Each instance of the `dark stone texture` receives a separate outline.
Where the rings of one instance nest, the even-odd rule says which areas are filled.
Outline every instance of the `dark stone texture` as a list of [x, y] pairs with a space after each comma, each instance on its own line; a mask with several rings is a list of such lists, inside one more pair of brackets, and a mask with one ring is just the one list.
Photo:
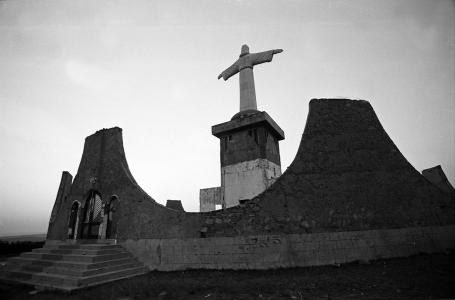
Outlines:
[[310, 103], [310, 110], [300, 146], [295, 159], [283, 175], [268, 189], [257, 197], [239, 206], [220, 212], [213, 212], [213, 217], [228, 215], [232, 221], [225, 226], [209, 225], [206, 236], [241, 235], [264, 233], [282, 233], [339, 231], [455, 224], [455, 202], [431, 184], [408, 163], [383, 129], [370, 104], [366, 101], [355, 101], [344, 99], [313, 99]]
[[47, 235], [52, 237], [53, 232], [57, 231], [61, 228], [65, 228], [67, 225], [67, 220], [58, 216], [65, 215], [70, 212], [65, 211], [68, 205], [68, 197], [70, 192], [73, 176], [68, 172], [63, 170], [60, 183], [56, 198], [51, 215], [49, 222], [48, 231]]
[[455, 190], [451, 184], [448, 180], [445, 174], [440, 165], [437, 165], [437, 166], [423, 170], [422, 175], [429, 181], [440, 189], [441, 191], [450, 196], [455, 197]]
[[248, 110], [235, 114], [231, 121], [213, 126], [212, 129], [212, 134], [216, 136], [220, 139], [220, 159], [222, 167], [248, 161], [255, 160], [261, 158], [266, 159], [280, 166], [279, 141], [284, 139], [284, 133], [281, 129], [266, 112], [261, 112], [252, 110]]
[[[187, 213], [167, 208], [157, 203], [138, 186], [128, 168], [124, 153], [120, 128], [104, 129], [87, 138], [78, 172], [72, 185], [69, 200], [63, 203], [55, 222], [66, 225], [72, 201], [79, 200], [84, 205], [88, 192], [93, 189], [99, 192], [104, 200], [114, 195], [118, 196], [119, 202], [113, 221], [117, 239], [174, 238], [296, 233], [396, 228], [455, 224], [455, 201], [429, 182], [407, 162], [381, 126], [370, 104], [366, 101], [355, 101], [344, 99], [312, 99], [308, 119], [296, 157], [284, 174], [268, 189], [256, 197], [229, 209], [204, 213]], [[61, 226], [48, 232], [48, 239], [66, 239], [67, 227]]]
[[261, 158], [266, 159], [278, 165], [281, 165], [280, 161], [279, 146], [278, 140], [276, 140], [274, 136], [270, 134], [266, 127], [258, 127], [260, 126], [242, 131], [238, 131], [222, 137], [220, 139], [220, 155], [221, 167], [236, 164], [242, 162], [254, 160]]
[[172, 209], [180, 211], [184, 211], [184, 209], [181, 200], [167, 200], [166, 205], [166, 207]]
[[[191, 214], [184, 218], [185, 212], [169, 209], [157, 203], [139, 187], [130, 172], [124, 153], [121, 128], [103, 129], [86, 138], [82, 158], [67, 201], [61, 208], [62, 213], [57, 216], [57, 221], [65, 225], [49, 231], [47, 239], [65, 240], [67, 236], [67, 222], [73, 201], [80, 201], [82, 206], [79, 216], [79, 223], [82, 219], [82, 212], [87, 200], [88, 193], [93, 189], [101, 195], [103, 202], [115, 194], [118, 198], [118, 206], [113, 215], [112, 225], [113, 237], [122, 240], [130, 238], [151, 237], [167, 237], [198, 236], [199, 224], [197, 215]], [[79, 225], [79, 237], [81, 227]]]

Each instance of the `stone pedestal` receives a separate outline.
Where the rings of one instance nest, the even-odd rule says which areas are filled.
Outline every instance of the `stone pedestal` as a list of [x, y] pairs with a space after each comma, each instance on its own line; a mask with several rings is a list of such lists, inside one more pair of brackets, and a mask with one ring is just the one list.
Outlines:
[[262, 112], [255, 110], [246, 110], [240, 112], [233, 117], [231, 121], [219, 124], [212, 127], [212, 134], [220, 139], [221, 183], [222, 200], [225, 207], [231, 207], [239, 204], [239, 201], [253, 198], [266, 189], [281, 175], [281, 166], [279, 148], [279, 141], [284, 139], [284, 132], [273, 120], [266, 112]]

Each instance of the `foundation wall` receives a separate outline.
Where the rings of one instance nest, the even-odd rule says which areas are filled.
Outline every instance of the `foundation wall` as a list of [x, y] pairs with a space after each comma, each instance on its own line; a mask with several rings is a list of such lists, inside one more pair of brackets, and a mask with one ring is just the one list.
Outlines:
[[288, 267], [299, 267], [325, 265], [383, 258], [404, 257], [421, 253], [432, 253], [443, 252], [449, 249], [455, 249], [455, 225], [448, 226], [419, 227], [395, 229], [302, 234], [276, 235], [263, 235], [228, 237], [208, 238], [172, 239], [149, 239], [127, 240], [121, 244], [125, 247], [152, 270], [168, 271], [190, 269], [264, 269]]

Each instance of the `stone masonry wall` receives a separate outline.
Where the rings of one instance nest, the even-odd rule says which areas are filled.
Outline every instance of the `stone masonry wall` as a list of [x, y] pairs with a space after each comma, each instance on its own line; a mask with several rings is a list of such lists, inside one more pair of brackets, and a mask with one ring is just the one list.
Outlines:
[[219, 212], [211, 212], [205, 218], [206, 236], [230, 236], [243, 235], [343, 231], [455, 224], [455, 200], [443, 194], [408, 163], [384, 130], [369, 103], [362, 100], [356, 101], [344, 99], [312, 99], [306, 125], [296, 157], [288, 168], [269, 189], [242, 205]]
[[[90, 191], [95, 190], [100, 194], [103, 201], [115, 195], [119, 201], [116, 210], [113, 214], [112, 229], [116, 234], [112, 237], [121, 240], [129, 238], [152, 237], [166, 237], [199, 236], [200, 221], [197, 214], [174, 210], [157, 203], [141, 189], [134, 179], [128, 167], [123, 147], [122, 131], [120, 128], [103, 129], [86, 138], [83, 153], [79, 167], [66, 202], [61, 208], [62, 213], [57, 216], [57, 221], [63, 225], [48, 232], [47, 240], [66, 240], [68, 231], [67, 224], [71, 206], [74, 201], [79, 201], [81, 205], [78, 219], [82, 221], [84, 208]], [[78, 237], [82, 226], [79, 226]]]
[[[92, 188], [101, 194], [102, 199], [108, 199], [113, 195], [118, 196], [118, 207], [114, 214], [113, 224], [118, 241], [148, 239], [174, 239], [208, 237], [226, 237], [260, 235], [276, 235], [400, 228], [427, 226], [439, 226], [455, 224], [455, 201], [430, 183], [408, 163], [384, 131], [368, 101], [355, 101], [343, 99], [313, 99], [310, 103], [310, 110], [300, 146], [293, 162], [271, 187], [256, 197], [232, 208], [206, 213], [187, 213], [169, 209], [157, 203], [138, 186], [129, 170], [123, 147], [121, 128], [104, 129], [86, 138], [83, 155], [66, 204], [62, 206], [55, 222], [66, 225], [72, 202], [78, 200], [84, 206], [88, 194]], [[63, 225], [48, 233], [48, 240], [66, 240], [67, 226]]]
[[231, 237], [221, 237], [201, 239], [196, 238], [188, 239], [149, 239], [127, 240], [122, 244], [141, 261], [152, 270], [168, 271], [190, 269], [264, 269], [290, 267], [298, 267], [335, 264], [357, 261], [365, 261], [382, 258], [403, 257], [423, 253], [443, 252], [447, 249], [455, 249], [455, 225], [442, 227], [420, 227], [397, 229], [303, 234], [277, 235], [262, 235]]
[[455, 190], [451, 184], [448, 180], [445, 174], [440, 165], [434, 167], [423, 170], [422, 171], [422, 175], [429, 181], [440, 189], [441, 191], [450, 196], [455, 197]]
[[68, 224], [67, 220], [70, 212], [67, 210], [69, 200], [68, 197], [70, 193], [73, 178], [71, 174], [67, 171], [63, 171], [55, 202], [52, 210], [49, 222], [48, 229], [47, 238], [52, 237], [56, 232], [60, 232], [62, 228], [66, 229]]
[[[279, 144], [278, 139], [274, 136], [273, 131], [268, 128], [266, 124], [261, 123], [251, 125], [251, 127], [245, 127], [233, 132], [228, 132], [220, 136], [220, 155], [221, 167], [224, 167], [242, 162], [254, 160], [259, 158], [266, 159], [278, 165], [281, 165], [279, 150]], [[230, 122], [235, 122], [238, 120], [234, 120]]]

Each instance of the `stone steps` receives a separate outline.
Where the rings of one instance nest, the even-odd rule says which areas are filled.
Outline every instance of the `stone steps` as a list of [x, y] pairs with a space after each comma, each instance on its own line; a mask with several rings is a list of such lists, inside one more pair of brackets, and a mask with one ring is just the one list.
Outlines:
[[53, 249], [43, 248], [39, 248], [37, 249], [33, 249], [32, 251], [33, 253], [52, 254], [67, 254], [88, 255], [96, 255], [111, 254], [115, 254], [119, 253], [117, 248], [109, 249], [91, 250], [93, 249], [88, 250], [86, 249]]
[[41, 272], [26, 271], [22, 270], [18, 271], [8, 271], [8, 279], [28, 284], [33, 283], [33, 285], [43, 285], [52, 286], [57, 289], [60, 286], [65, 286], [65, 289], [71, 288], [75, 289], [98, 284], [100, 282], [106, 282], [124, 278], [127, 277], [144, 274], [146, 271], [144, 266], [135, 266], [118, 270], [85, 276], [80, 276], [56, 274]]
[[41, 259], [35, 259], [19, 257], [13, 257], [8, 260], [7, 263], [11, 262], [11, 264], [17, 265], [21, 265], [30, 264], [42, 266], [48, 266], [46, 267], [54, 266], [66, 268], [81, 269], [81, 270], [88, 269], [93, 269], [100, 268], [115, 264], [119, 264], [126, 263], [132, 259], [130, 258], [125, 258], [105, 261], [103, 262], [89, 263], [83, 262], [61, 261], [56, 261]]
[[[120, 260], [118, 261], [124, 263], [116, 263], [112, 264], [102, 267], [97, 268], [85, 269], [71, 268], [63, 266], [46, 266], [34, 264], [25, 264], [20, 268], [25, 272], [34, 272], [55, 274], [77, 276], [87, 276], [99, 274], [105, 272], [109, 272], [129, 268], [143, 266], [139, 262], [128, 260], [126, 261]], [[13, 270], [15, 269], [10, 269], [6, 268], [6, 270]]]
[[17, 282], [34, 285], [39, 287], [65, 290], [69, 291], [134, 276], [145, 274], [148, 270], [144, 265], [136, 260], [132, 255], [119, 245], [109, 245], [98, 243], [96, 244], [75, 244], [45, 245], [43, 248], [35, 249], [31, 252], [21, 254], [19, 257], [10, 258], [7, 262], [5, 267], [0, 270], [0, 279], [3, 280]]
[[53, 261], [57, 260], [60, 261], [83, 262], [100, 262], [130, 257], [131, 255], [127, 252], [123, 252], [112, 254], [93, 255], [63, 254], [36, 253], [32, 252], [28, 252], [20, 255], [21, 257], [34, 259], [39, 260], [48, 260]]
[[124, 249], [119, 245], [113, 245], [93, 244], [75, 244], [55, 245], [47, 245], [45, 244], [43, 248], [40, 249], [58, 249], [62, 250], [65, 249], [74, 250], [78, 249], [83, 250], [96, 250], [117, 249]]

